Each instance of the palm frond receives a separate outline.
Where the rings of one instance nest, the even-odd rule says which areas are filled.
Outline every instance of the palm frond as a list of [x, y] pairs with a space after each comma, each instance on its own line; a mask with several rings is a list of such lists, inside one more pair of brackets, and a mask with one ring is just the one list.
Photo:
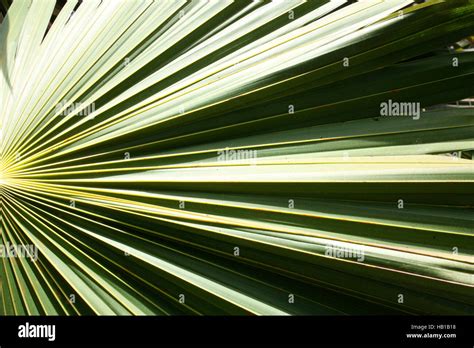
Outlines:
[[[337, 0], [235, 1], [69, 0], [60, 6], [55, 0], [14, 0], [1, 25], [0, 36], [2, 74], [0, 80], [1, 202], [0, 314], [57, 315], [111, 314], [130, 315], [208, 314], [313, 315], [362, 314], [474, 314], [474, 214], [474, 162], [466, 155], [474, 150], [474, 108], [435, 107], [474, 96], [474, 54], [463, 44], [454, 51], [447, 47], [473, 35], [474, 0], [441, 1], [433, 0], [418, 4], [410, 0]], [[417, 104], [420, 113], [390, 117], [380, 114], [385, 102]], [[19, 246], [30, 247], [25, 255], [11, 255]]]

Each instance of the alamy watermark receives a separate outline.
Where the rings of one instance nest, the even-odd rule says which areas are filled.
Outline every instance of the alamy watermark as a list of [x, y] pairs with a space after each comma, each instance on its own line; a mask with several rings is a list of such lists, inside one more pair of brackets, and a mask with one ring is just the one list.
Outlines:
[[5, 244], [0, 244], [0, 258], [28, 258], [35, 262], [37, 261], [38, 257], [38, 249], [36, 245], [30, 244], [22, 245], [24, 244], [12, 244], [8, 242]]
[[[73, 114], [71, 115], [82, 117], [89, 117], [93, 119], [94, 117], [89, 115], [95, 112], [96, 108], [95, 107], [95, 103], [88, 103], [88, 104], [80, 102], [70, 103], [66, 100], [57, 104], [55, 110], [56, 114], [63, 116], [67, 116]], [[80, 111], [74, 111], [78, 109]]]
[[359, 248], [344, 247], [344, 246], [332, 244], [325, 245], [325, 255], [331, 257], [335, 258], [348, 259], [355, 259], [359, 262], [363, 262], [365, 259], [365, 254], [363, 250]]
[[247, 160], [251, 161], [251, 163], [255, 164], [257, 159], [257, 150], [248, 150], [250, 149], [244, 150], [233, 150], [226, 148], [226, 149], [218, 151], [217, 154], [218, 155], [217, 160], [220, 162], [236, 161], [243, 160]]
[[421, 113], [421, 106], [419, 102], [400, 102], [392, 101], [390, 98], [389, 100], [380, 104], [380, 116], [387, 117], [410, 117], [414, 120], [420, 119]]
[[31, 324], [27, 321], [24, 325], [19, 325], [18, 330], [18, 338], [45, 338], [49, 341], [55, 341], [56, 335], [56, 326], [53, 324], [37, 325], [39, 324]]

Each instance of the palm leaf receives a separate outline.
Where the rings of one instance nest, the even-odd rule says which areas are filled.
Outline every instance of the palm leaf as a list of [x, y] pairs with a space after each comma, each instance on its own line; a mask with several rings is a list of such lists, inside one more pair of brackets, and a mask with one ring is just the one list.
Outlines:
[[[439, 106], [473, 96], [474, 55], [465, 45], [454, 52], [444, 48], [473, 34], [474, 2], [470, 0], [445, 1], [434, 0], [418, 4], [411, 0], [323, 1], [227, 1], [69, 0], [61, 8], [54, 0], [1, 2], [2, 10], [11, 7], [0, 28], [1, 64], [1, 245], [35, 247], [39, 257], [0, 257], [0, 314], [115, 314], [125, 315], [188, 314], [327, 315], [354, 314], [473, 314], [474, 165], [469, 155], [474, 149], [474, 108]], [[413, 102], [422, 107], [419, 117], [381, 117], [381, 103]], [[355, 251], [353, 256], [329, 254], [331, 250]]]

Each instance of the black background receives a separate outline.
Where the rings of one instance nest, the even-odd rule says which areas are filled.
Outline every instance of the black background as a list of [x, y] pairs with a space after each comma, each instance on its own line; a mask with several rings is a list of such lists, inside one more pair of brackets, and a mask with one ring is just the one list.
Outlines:
[[[160, 317], [145, 316], [141, 317], [33, 317], [9, 316], [0, 318], [0, 348], [29, 345], [38, 346], [90, 345], [139, 346], [167, 346], [172, 345], [201, 346], [218, 345], [222, 346], [237, 345], [272, 345], [301, 346], [342, 345], [346, 346], [375, 344], [384, 345], [436, 346], [441, 345], [448, 347], [459, 346], [474, 347], [474, 317], [410, 317], [406, 316], [388, 317], [367, 316], [363, 317], [352, 316], [344, 317], [193, 317], [186, 316]], [[56, 339], [53, 343], [44, 338], [18, 338], [18, 326], [27, 323], [39, 325], [50, 324], [56, 325]], [[457, 338], [429, 339], [406, 339], [406, 333], [427, 333], [456, 333]], [[448, 325], [456, 325], [456, 330], [426, 330], [422, 332], [411, 329], [411, 325]]]

